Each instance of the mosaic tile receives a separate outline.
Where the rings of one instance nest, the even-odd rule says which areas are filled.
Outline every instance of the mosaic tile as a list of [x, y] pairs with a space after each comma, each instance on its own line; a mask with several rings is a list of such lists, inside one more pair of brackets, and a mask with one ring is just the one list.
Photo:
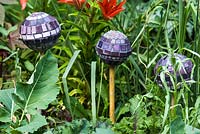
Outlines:
[[46, 13], [42, 12], [37, 12], [33, 13], [25, 19], [25, 21], [21, 24], [20, 29], [20, 36], [24, 43], [30, 48], [34, 50], [41, 51], [45, 51], [53, 46], [54, 44], [57, 40], [60, 35], [61, 28], [58, 22], [55, 18], [51, 16]]

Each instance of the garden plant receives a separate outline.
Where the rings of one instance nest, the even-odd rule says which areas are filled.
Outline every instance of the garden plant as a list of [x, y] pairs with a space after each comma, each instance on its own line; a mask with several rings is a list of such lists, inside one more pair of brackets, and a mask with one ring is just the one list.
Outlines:
[[0, 133], [7, 134], [123, 134], [200, 134], [200, 15], [200, 5], [199, 0], [0, 0]]

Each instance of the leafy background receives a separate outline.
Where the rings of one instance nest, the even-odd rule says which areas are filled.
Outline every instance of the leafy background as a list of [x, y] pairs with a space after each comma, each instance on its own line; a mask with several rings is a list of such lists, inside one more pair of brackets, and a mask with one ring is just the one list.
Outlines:
[[[115, 133], [119, 134], [124, 133], [163, 133], [200, 133], [200, 124], [199, 69], [199, 46], [200, 34], [199, 27], [200, 23], [199, 18], [199, 1], [191, 0], [184, 1], [180, 0], [128, 0], [124, 6], [125, 10], [110, 20], [105, 20], [98, 5], [95, 1], [89, 0], [90, 8], [85, 8], [81, 10], [77, 10], [74, 6], [59, 3], [55, 0], [49, 0], [39, 1], [29, 0], [26, 9], [22, 11], [19, 2], [15, 0], [0, 0], [0, 35], [1, 71], [0, 94], [0, 133], [7, 133], [66, 133], [73, 134], [82, 133]], [[121, 31], [128, 37], [132, 44], [133, 51], [131, 56], [122, 64], [115, 68], [116, 109], [115, 113], [116, 119], [116, 123], [112, 124], [109, 119], [108, 80], [108, 66], [100, 60], [95, 51], [95, 46], [101, 35], [112, 29]], [[38, 53], [26, 48], [22, 42], [18, 39], [17, 29], [19, 24], [31, 13], [37, 11], [43, 11], [57, 18], [61, 25], [62, 31], [61, 36], [55, 46], [42, 57]], [[163, 56], [174, 52], [185, 55], [192, 60], [195, 66], [194, 71], [194, 81], [191, 81], [191, 86], [184, 85], [181, 89], [172, 91], [159, 88], [155, 81], [154, 67], [157, 61]], [[175, 104], [174, 108], [170, 107], [170, 99], [173, 93], [175, 97]]]

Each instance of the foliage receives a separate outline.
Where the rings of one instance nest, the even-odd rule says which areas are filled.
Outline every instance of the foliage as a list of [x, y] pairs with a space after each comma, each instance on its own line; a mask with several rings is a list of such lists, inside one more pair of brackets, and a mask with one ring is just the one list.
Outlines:
[[113, 134], [115, 133], [111, 130], [110, 126], [111, 127], [108, 123], [100, 122], [98, 122], [96, 127], [94, 128], [92, 127], [92, 123], [87, 120], [83, 118], [84, 119], [74, 120], [72, 122], [68, 123], [68, 122], [51, 129], [52, 130], [50, 130], [45, 133], [50, 133], [59, 134], [63, 133], [72, 134], [78, 134], [76, 133], [86, 134], [90, 133], [91, 134], [99, 134], [103, 132], [104, 133], [109, 134]]
[[[189, 0], [185, 1], [179, 0], [128, 0], [124, 5], [124, 10], [109, 20], [106, 20], [102, 14], [102, 10], [96, 1], [92, 0], [88, 0], [77, 9], [77, 5], [72, 5], [59, 3], [55, 0], [28, 0], [26, 9], [22, 11], [19, 4], [4, 3], [0, 0], [0, 17], [0, 50], [6, 51], [6, 55], [1, 55], [1, 60], [0, 103], [0, 133], [44, 133], [49, 134], [53, 133], [57, 134], [64, 133], [115, 133], [119, 134], [126, 133], [163, 133], [161, 134], [174, 133], [200, 133], [200, 103], [199, 66], [200, 50], [199, 45], [200, 37], [199, 0]], [[61, 36], [55, 46], [40, 59], [40, 54], [27, 48], [21, 47], [23, 44], [18, 38], [18, 26], [29, 14], [36, 11], [43, 11], [48, 13], [57, 18], [61, 25], [62, 31]], [[122, 64], [115, 67], [115, 88], [116, 112], [115, 110], [116, 123], [112, 125], [109, 119], [108, 66], [97, 57], [95, 50], [95, 46], [102, 34], [112, 29], [122, 31], [130, 40], [133, 51], [131, 56]], [[166, 86], [161, 89], [156, 82], [154, 72], [154, 67], [159, 58], [167, 54], [172, 54], [179, 53], [185, 55], [192, 60], [194, 65], [193, 74], [194, 80], [190, 81], [188, 86], [184, 80], [182, 83], [176, 83], [176, 79], [173, 77], [175, 90], [170, 90]], [[166, 84], [165, 77], [163, 71], [162, 79], [165, 86]], [[174, 97], [174, 103], [172, 107], [171, 101]], [[9, 44], [15, 44], [14, 48]], [[119, 0], [118, 3], [123, 2]]]
[[9, 128], [6, 129], [7, 132], [12, 131], [29, 132], [33, 133], [35, 131], [39, 128], [47, 124], [47, 123], [44, 116], [40, 115], [38, 110], [42, 109], [46, 109], [49, 103], [50, 103], [57, 98], [56, 97], [59, 91], [59, 88], [56, 83], [58, 80], [58, 75], [59, 75], [57, 67], [57, 59], [52, 56], [50, 52], [47, 52], [45, 56], [41, 58], [41, 59], [37, 65], [35, 70], [28, 82], [24, 83], [21, 82], [17, 82], [16, 87], [17, 88], [11, 89], [0, 90], [1, 94], [1, 100], [0, 100], [3, 105], [0, 108], [1, 122], [5, 122], [7, 126], [9, 126], [14, 129], [8, 130]]
[[5, 17], [5, 10], [3, 5], [1, 4], [17, 4], [17, 1], [15, 0], [1, 0], [0, 3], [1, 3], [0, 6], [0, 25], [3, 26]]

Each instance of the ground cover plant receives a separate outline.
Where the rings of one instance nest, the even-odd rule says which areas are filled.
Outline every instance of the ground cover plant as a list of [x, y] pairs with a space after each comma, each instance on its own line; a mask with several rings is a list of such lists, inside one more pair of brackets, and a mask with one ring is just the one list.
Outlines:
[[[41, 1], [37, 0], [0, 0], [0, 102], [0, 133], [5, 134], [9, 133], [18, 134], [22, 133], [49, 134], [103, 134], [101, 133], [110, 134], [153, 134], [157, 133], [166, 134], [196, 134], [200, 133], [200, 70], [199, 66], [200, 56], [200, 22], [199, 15], [200, 9], [198, 0], [45, 0]], [[105, 64], [97, 55], [95, 48], [99, 40], [104, 34], [111, 30], [119, 31], [126, 35], [131, 43], [132, 52], [128, 59], [119, 65], [115, 66], [115, 124], [109, 119], [109, 65]], [[60, 24], [61, 32], [58, 40], [53, 47], [43, 53], [28, 48], [21, 39], [19, 29], [25, 18], [35, 12], [44, 12], [56, 18]], [[192, 65], [189, 72], [187, 67], [180, 69], [187, 72], [187, 77], [169, 70], [173, 68], [175, 72], [179, 72], [180, 68], [185, 65], [185, 61], [191, 61]], [[155, 68], [159, 60], [165, 56], [170, 56], [169, 61], [162, 67]], [[176, 53], [185, 56], [183, 61], [177, 60]]]

